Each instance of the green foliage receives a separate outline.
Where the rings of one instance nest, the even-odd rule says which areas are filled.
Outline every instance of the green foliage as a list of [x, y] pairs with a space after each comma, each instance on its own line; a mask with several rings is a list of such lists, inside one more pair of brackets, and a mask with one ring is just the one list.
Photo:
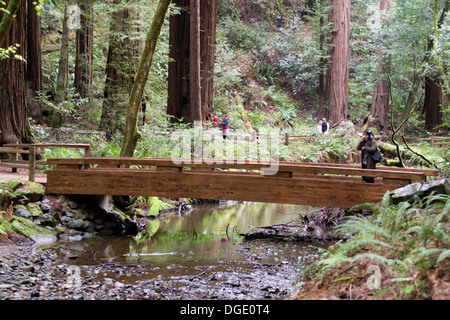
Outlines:
[[[340, 242], [330, 248], [325, 252], [320, 260], [314, 263], [308, 272], [312, 273], [319, 279], [328, 275], [338, 269], [345, 263], [355, 264], [359, 259], [366, 258], [376, 261], [386, 266], [397, 277], [390, 282], [398, 282], [405, 296], [420, 294], [421, 298], [429, 297], [427, 275], [432, 269], [440, 266], [449, 267], [450, 247], [450, 195], [432, 195], [422, 199], [417, 198], [413, 203], [403, 202], [396, 205], [391, 205], [389, 193], [386, 193], [381, 203], [371, 219], [356, 216], [348, 217], [346, 222], [336, 228], [338, 232], [354, 236], [345, 242]], [[418, 278], [417, 273], [421, 282], [419, 286], [420, 293], [416, 291], [413, 279]]]

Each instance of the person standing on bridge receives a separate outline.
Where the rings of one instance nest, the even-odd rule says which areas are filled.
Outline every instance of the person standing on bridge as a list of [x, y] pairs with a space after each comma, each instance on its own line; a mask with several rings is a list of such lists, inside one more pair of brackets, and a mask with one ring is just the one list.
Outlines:
[[224, 141], [226, 139], [229, 132], [229, 117], [228, 119], [227, 115], [224, 115], [222, 123], [220, 124], [222, 128], [223, 132], [223, 137]]
[[[370, 129], [366, 129], [363, 133], [362, 139], [357, 146], [357, 150], [361, 150], [361, 154], [362, 166], [363, 169], [376, 169], [376, 164], [370, 155], [374, 154], [377, 148], [376, 142], [373, 134]], [[367, 183], [374, 183], [374, 178], [368, 177], [361, 177]]]

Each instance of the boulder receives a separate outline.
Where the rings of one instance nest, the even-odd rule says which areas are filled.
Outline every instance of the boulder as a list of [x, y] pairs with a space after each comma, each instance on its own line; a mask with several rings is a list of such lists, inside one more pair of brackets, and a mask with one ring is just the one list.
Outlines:
[[13, 216], [11, 219], [11, 226], [14, 231], [32, 239], [36, 237], [43, 236], [54, 236], [54, 232], [36, 225], [36, 224], [31, 221], [24, 218], [23, 217]]
[[43, 213], [41, 206], [35, 203], [28, 203], [26, 206], [26, 207], [31, 214], [32, 217], [35, 218], [41, 216]]
[[32, 219], [32, 216], [30, 212], [27, 208], [26, 206], [22, 205], [16, 205], [13, 214], [15, 216], [24, 218], [30, 220]]
[[432, 193], [436, 194], [445, 194], [450, 195], [450, 183], [448, 179], [439, 179], [441, 180], [436, 180], [429, 183], [425, 183], [419, 182], [407, 185], [407, 186], [394, 190], [391, 194], [392, 203], [397, 204], [401, 202], [413, 200], [415, 194], [421, 198], [428, 196]]
[[45, 193], [45, 189], [42, 184], [31, 182], [26, 182], [26, 184], [23, 184], [17, 187], [13, 193], [13, 195], [15, 202], [19, 201], [20, 200], [27, 200], [29, 202], [36, 202], [40, 200], [44, 194]]

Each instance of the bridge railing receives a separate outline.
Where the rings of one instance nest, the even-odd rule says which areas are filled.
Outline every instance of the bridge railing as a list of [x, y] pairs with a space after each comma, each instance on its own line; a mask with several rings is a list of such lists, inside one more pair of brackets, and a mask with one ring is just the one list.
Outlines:
[[[53, 165], [54, 169], [47, 172], [47, 192], [63, 194], [130, 195], [176, 197], [283, 203], [343, 207], [349, 208], [357, 204], [380, 201], [386, 191], [392, 190], [415, 181], [425, 181], [427, 176], [438, 175], [435, 170], [416, 170], [400, 168], [389, 168], [381, 167], [375, 170], [362, 169], [358, 166], [283, 162], [276, 163], [276, 170], [270, 175], [262, 174], [265, 169], [273, 168], [275, 163], [260, 161], [233, 161], [216, 163], [211, 159], [186, 159], [181, 163], [174, 163], [171, 159], [139, 158], [87, 158], [72, 159], [48, 159], [48, 164]], [[360, 177], [375, 177], [375, 183], [365, 183]]]
[[84, 158], [71, 159], [61, 158], [52, 158], [47, 160], [48, 165], [53, 165], [55, 170], [62, 169], [89, 170], [103, 170], [107, 169], [114, 170], [122, 169], [139, 170], [151, 170], [183, 173], [184, 172], [213, 172], [219, 174], [231, 174], [235, 173], [253, 175], [260, 175], [262, 170], [271, 168], [275, 168], [274, 174], [265, 175], [268, 177], [305, 178], [326, 179], [339, 179], [353, 180], [363, 177], [372, 177], [376, 179], [380, 179], [382, 183], [395, 184], [411, 183], [411, 181], [425, 181], [427, 176], [437, 176], [437, 170], [403, 168], [383, 167], [378, 167], [376, 170], [364, 169], [356, 165], [292, 162], [249, 161], [249, 160], [236, 161], [218, 161], [214, 159], [180, 159], [176, 163], [170, 159], [162, 158], [108, 158], [86, 157]]

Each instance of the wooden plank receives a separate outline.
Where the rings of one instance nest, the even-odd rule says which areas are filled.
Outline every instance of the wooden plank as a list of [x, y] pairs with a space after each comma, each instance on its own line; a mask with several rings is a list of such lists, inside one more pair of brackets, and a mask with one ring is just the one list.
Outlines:
[[[4, 153], [19, 154], [28, 154], [31, 152], [28, 150], [12, 148], [0, 147], [0, 153]], [[36, 153], [40, 154], [44, 154], [45, 152], [41, 150], [38, 150]]]
[[29, 152], [29, 181], [34, 182], [35, 180], [35, 175], [36, 165], [35, 163], [36, 159], [36, 148], [32, 147], [30, 147]]
[[338, 181], [331, 184], [327, 181], [316, 179], [291, 179], [276, 177], [254, 176], [233, 174], [223, 175], [212, 173], [189, 172], [177, 173], [150, 171], [137, 171], [132, 173], [128, 170], [87, 170], [83, 171], [61, 170], [48, 171], [47, 192], [65, 194], [91, 194], [161, 196], [219, 199], [230, 200], [301, 204], [347, 207], [366, 202], [380, 201], [386, 191], [392, 189], [391, 185], [377, 184], [369, 184], [362, 182], [344, 182]]
[[[426, 177], [426, 173], [409, 170], [402, 171], [398, 170], [391, 170], [387, 168], [373, 170], [365, 169], [355, 166], [339, 166], [311, 165], [291, 163], [284, 163], [280, 162], [278, 165], [278, 171], [293, 172], [308, 174], [329, 174], [355, 176], [378, 177], [397, 179], [404, 179], [420, 181], [424, 181]], [[176, 164], [170, 159], [131, 158], [106, 158], [58, 159], [53, 158], [48, 160], [48, 164], [69, 163], [74, 163], [82, 165], [92, 164], [101, 164], [105, 167], [110, 166], [116, 166], [123, 165], [128, 166], [132, 165], [155, 166], [180, 167], [180, 164]], [[248, 161], [245, 163], [222, 163], [209, 165], [205, 163], [195, 164], [192, 160], [190, 164], [182, 164], [186, 167], [197, 168], [244, 169], [249, 170], [259, 170], [262, 168], [268, 168], [272, 165], [276, 165], [276, 163], [264, 162], [260, 162], [252, 163]]]
[[32, 147], [45, 148], [56, 147], [75, 148], [82, 148], [86, 149], [87, 148], [91, 148], [91, 144], [72, 144], [52, 143], [44, 143], [40, 144], [4, 144], [5, 147], [22, 148], [28, 148]]
[[[4, 167], [17, 168], [24, 168], [29, 169], [29, 164], [28, 162], [24, 163], [10, 163], [6, 161], [0, 161], [0, 166]], [[43, 170], [45, 167], [42, 165], [36, 165], [35, 168], [39, 170]]]

